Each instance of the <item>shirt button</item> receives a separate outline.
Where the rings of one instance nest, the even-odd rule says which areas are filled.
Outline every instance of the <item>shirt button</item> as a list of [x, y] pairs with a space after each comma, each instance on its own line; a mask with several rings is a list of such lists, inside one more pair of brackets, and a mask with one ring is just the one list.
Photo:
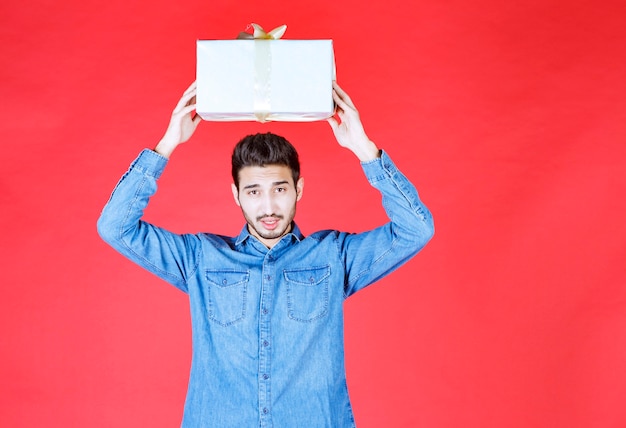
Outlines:
[[269, 309], [264, 308], [262, 312], [263, 312], [264, 315], [267, 315], [269, 311], [267, 310]]
[[264, 381], [265, 380], [269, 379], [269, 375], [268, 374], [264, 374], [263, 377]]
[[264, 414], [267, 414], [269, 412], [268, 408], [263, 408], [263, 410], [262, 410]]
[[267, 280], [271, 280], [271, 275], [267, 275], [266, 278]]
[[266, 347], [269, 345], [269, 342], [266, 340], [263, 341], [263, 346]]

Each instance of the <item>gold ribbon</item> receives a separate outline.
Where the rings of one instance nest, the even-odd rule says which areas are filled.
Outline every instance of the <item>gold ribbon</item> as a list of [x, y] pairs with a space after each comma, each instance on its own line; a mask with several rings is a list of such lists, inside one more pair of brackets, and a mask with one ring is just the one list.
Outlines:
[[287, 26], [283, 25], [275, 28], [269, 32], [265, 32], [261, 26], [255, 23], [250, 23], [247, 29], [252, 27], [253, 33], [242, 32], [238, 35], [237, 39], [254, 39], [277, 40], [281, 38], [284, 34], [286, 30]]
[[270, 41], [280, 39], [286, 31], [287, 25], [282, 25], [266, 33], [260, 25], [253, 23], [249, 25], [253, 28], [253, 34], [243, 32], [239, 34], [238, 39], [253, 39], [255, 44], [255, 68], [254, 103], [253, 112], [257, 120], [263, 123], [267, 121], [271, 111], [271, 65], [272, 63]]

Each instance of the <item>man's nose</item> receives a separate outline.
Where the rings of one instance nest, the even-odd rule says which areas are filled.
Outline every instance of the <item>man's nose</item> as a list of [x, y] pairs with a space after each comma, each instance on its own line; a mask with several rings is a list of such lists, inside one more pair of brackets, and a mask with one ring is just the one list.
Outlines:
[[262, 198], [261, 205], [262, 211], [266, 214], [270, 214], [274, 213], [275, 201], [271, 192], [269, 192], [264, 194]]

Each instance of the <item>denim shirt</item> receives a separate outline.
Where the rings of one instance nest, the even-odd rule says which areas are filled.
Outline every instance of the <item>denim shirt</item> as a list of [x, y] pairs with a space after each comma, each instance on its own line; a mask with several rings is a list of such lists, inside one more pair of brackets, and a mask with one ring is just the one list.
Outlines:
[[390, 222], [373, 230], [357, 234], [326, 230], [304, 237], [295, 223], [291, 231], [269, 250], [244, 227], [238, 237], [229, 237], [212, 234], [175, 234], [141, 220], [145, 207], [157, 188], [157, 181], [168, 160], [147, 148], [137, 158], [115, 188], [98, 221], [98, 230], [103, 239], [123, 255], [188, 294], [192, 324], [192, 361], [182, 427], [242, 428], [255, 427], [287, 427], [333, 428], [356, 427], [347, 390], [344, 360], [343, 301], [350, 295], [390, 273], [417, 253], [432, 237], [434, 230], [431, 214], [419, 199], [416, 189], [395, 166], [384, 151], [378, 159], [361, 164], [367, 178], [383, 195], [383, 205]]

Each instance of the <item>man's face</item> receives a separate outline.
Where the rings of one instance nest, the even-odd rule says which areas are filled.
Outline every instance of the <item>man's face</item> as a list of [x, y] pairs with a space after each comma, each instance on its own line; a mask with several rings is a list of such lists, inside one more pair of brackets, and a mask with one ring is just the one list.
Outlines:
[[241, 207], [244, 216], [248, 224], [248, 231], [269, 248], [273, 247], [283, 236], [291, 231], [291, 224], [296, 212], [296, 202], [301, 199], [304, 182], [302, 176], [294, 185], [291, 168], [281, 165], [268, 165], [263, 167], [256, 166], [244, 167], [239, 172], [239, 189], [232, 183], [232, 191], [236, 204]]

